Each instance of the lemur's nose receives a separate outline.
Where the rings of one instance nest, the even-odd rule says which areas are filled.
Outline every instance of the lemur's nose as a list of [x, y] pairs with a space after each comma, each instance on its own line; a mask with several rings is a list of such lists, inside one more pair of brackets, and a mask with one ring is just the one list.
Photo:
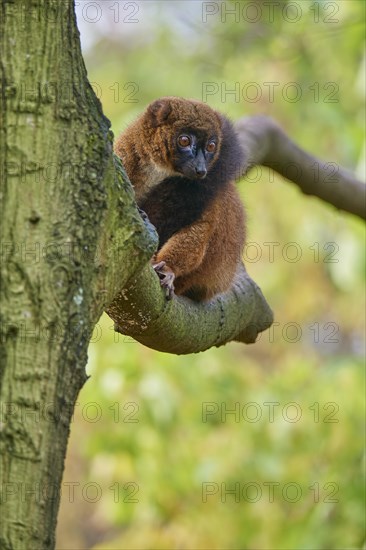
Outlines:
[[207, 172], [207, 170], [203, 168], [197, 167], [196, 166], [195, 171], [196, 173], [199, 178], [204, 178], [206, 176]]

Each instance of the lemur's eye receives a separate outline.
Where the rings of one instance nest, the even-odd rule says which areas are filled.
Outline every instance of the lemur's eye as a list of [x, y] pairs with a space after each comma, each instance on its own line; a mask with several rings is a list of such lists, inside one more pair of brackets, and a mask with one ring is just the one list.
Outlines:
[[182, 147], [188, 147], [191, 143], [191, 139], [186, 135], [182, 135], [178, 137], [178, 144]]
[[216, 143], [213, 141], [211, 141], [207, 144], [206, 149], [207, 151], [211, 153], [213, 153], [215, 151], [216, 147]]

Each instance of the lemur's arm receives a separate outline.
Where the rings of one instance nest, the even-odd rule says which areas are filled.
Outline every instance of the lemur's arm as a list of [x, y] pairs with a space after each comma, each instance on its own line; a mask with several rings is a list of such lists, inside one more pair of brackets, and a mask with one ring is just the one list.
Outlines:
[[200, 266], [205, 256], [210, 238], [213, 231], [217, 206], [215, 201], [206, 210], [199, 220], [175, 233], [163, 246], [156, 255], [154, 259], [154, 267], [161, 280], [161, 284], [166, 290], [167, 296], [171, 297], [174, 290], [174, 279], [189, 274]]

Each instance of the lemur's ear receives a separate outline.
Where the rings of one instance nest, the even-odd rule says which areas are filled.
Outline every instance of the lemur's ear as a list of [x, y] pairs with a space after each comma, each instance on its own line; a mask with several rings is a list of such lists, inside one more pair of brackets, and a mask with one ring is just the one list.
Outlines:
[[158, 126], [164, 123], [168, 118], [172, 110], [172, 108], [169, 99], [163, 98], [155, 101], [149, 105], [147, 111], [151, 118], [152, 126]]

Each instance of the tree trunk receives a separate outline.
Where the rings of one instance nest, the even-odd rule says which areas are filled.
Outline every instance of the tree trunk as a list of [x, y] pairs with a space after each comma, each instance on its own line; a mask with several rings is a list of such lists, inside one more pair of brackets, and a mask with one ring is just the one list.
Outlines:
[[126, 187], [119, 171], [115, 171], [109, 125], [89, 84], [81, 54], [72, 0], [57, 3], [41, 0], [28, 3], [3, 1], [1, 5], [0, 39], [1, 47], [1, 168], [1, 326], [0, 359], [1, 429], [0, 433], [2, 490], [0, 509], [1, 519], [0, 546], [2, 550], [36, 550], [53, 548], [60, 489], [71, 416], [77, 395], [86, 378], [87, 347], [93, 328], [106, 304], [132, 273], [151, 256], [156, 239], [147, 233], [136, 213], [131, 192]]

